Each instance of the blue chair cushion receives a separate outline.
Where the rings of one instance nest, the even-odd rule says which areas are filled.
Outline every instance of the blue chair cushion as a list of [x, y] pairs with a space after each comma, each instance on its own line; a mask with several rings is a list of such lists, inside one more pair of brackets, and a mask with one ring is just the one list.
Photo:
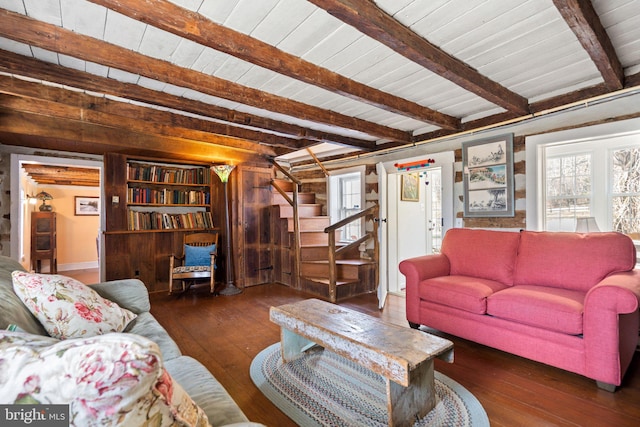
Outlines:
[[210, 253], [215, 251], [217, 245], [201, 246], [193, 246], [185, 245], [184, 249], [185, 257], [185, 266], [209, 266], [211, 262]]

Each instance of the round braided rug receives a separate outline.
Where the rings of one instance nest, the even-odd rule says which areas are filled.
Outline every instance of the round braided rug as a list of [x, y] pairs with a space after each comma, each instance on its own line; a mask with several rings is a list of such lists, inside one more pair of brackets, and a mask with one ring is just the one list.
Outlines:
[[[324, 350], [309, 351], [307, 355], [287, 364], [282, 364], [280, 344], [276, 343], [268, 347], [258, 354], [252, 362], [250, 372], [252, 380], [267, 398], [299, 425], [306, 426], [387, 426], [386, 389], [384, 378], [334, 353]], [[454, 426], [458, 427], [471, 426], [489, 426], [489, 420], [483, 408], [476, 398], [461, 385], [442, 374], [435, 372], [436, 406], [428, 415], [415, 423], [416, 427]]]

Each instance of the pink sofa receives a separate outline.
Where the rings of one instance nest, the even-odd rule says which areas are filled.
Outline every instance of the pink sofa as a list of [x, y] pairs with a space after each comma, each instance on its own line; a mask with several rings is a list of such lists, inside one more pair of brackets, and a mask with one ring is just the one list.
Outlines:
[[636, 252], [632, 239], [622, 234], [611, 232], [589, 234], [527, 231], [515, 232], [468, 229], [451, 229], [445, 234], [441, 253], [401, 261], [399, 268], [406, 277], [406, 316], [412, 328], [422, 325], [591, 378], [596, 380], [599, 387], [613, 392], [620, 385], [638, 344], [640, 324], [640, 270], [635, 270]]

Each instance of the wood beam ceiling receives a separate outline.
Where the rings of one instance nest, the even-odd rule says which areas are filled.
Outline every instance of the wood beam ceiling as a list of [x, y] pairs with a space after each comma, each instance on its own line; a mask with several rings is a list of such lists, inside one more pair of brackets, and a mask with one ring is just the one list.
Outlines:
[[383, 139], [399, 142], [410, 142], [411, 136], [406, 132], [309, 105], [238, 84], [223, 79], [173, 65], [169, 62], [153, 58], [86, 36], [6, 10], [0, 10], [0, 26], [8, 37], [14, 40], [44, 49], [60, 53], [84, 60], [89, 61], [181, 87], [190, 89], [216, 97], [234, 101], [242, 104], [264, 109], [286, 115], [329, 125], [351, 129]]
[[468, 65], [445, 52], [422, 38], [376, 6], [374, 2], [367, 0], [308, 0], [314, 4], [322, 8], [332, 15], [378, 41], [386, 45], [398, 53], [469, 91], [511, 112], [522, 114], [528, 113], [528, 103], [527, 99], [513, 92], [479, 73]]
[[99, 187], [100, 183], [100, 173], [99, 169], [63, 166], [57, 166], [38, 164], [23, 163], [22, 166], [28, 176], [40, 185], [67, 185], [78, 186]]
[[610, 90], [617, 90], [624, 87], [624, 71], [609, 37], [593, 7], [591, 0], [553, 0], [555, 5], [584, 48], [587, 52], [603, 77], [606, 87]]
[[144, 103], [194, 114], [239, 126], [230, 126], [228, 136], [235, 136], [234, 131], [242, 126], [267, 130], [280, 134], [289, 135], [281, 138], [271, 133], [261, 132], [254, 135], [255, 139], [245, 134], [243, 137], [263, 144], [287, 147], [293, 151], [320, 142], [330, 142], [357, 147], [367, 151], [374, 149], [374, 144], [369, 141], [313, 130], [299, 126], [236, 111], [145, 88], [136, 84], [126, 83], [30, 58], [0, 49], [0, 71], [94, 92], [133, 100]]
[[213, 22], [201, 15], [190, 11], [165, 0], [88, 0], [93, 3], [98, 4], [145, 23], [240, 59], [298, 80], [389, 111], [448, 129], [456, 129], [460, 127], [459, 119], [433, 110], [402, 98], [375, 89], [318, 66], [261, 41]]

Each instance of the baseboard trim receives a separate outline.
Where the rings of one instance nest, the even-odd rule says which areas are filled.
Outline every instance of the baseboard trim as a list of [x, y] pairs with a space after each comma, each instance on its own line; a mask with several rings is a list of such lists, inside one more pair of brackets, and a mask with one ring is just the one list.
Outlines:
[[62, 264], [58, 264], [58, 271], [80, 270], [89, 269], [94, 269], [99, 267], [98, 261], [91, 261], [87, 262], [73, 263]]

